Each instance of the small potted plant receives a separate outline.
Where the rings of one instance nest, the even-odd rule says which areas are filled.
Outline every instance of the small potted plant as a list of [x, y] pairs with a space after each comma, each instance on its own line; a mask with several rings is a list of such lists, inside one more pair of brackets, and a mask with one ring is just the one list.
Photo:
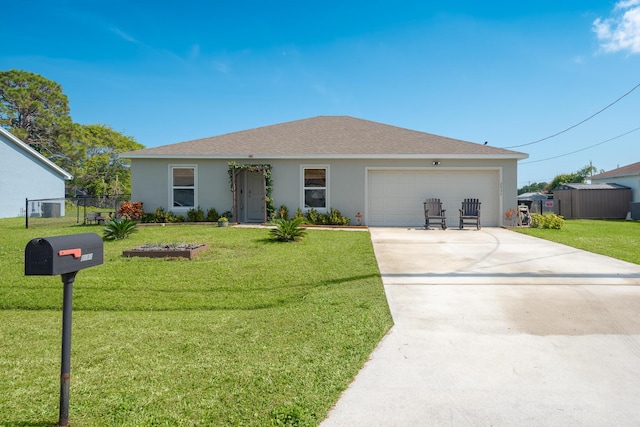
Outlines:
[[218, 226], [220, 227], [224, 227], [228, 226], [229, 222], [227, 217], [223, 216], [222, 216], [218, 218]]

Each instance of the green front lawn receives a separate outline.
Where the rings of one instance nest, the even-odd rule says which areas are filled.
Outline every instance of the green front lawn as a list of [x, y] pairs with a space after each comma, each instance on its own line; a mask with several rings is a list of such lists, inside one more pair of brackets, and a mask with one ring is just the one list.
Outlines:
[[640, 222], [621, 220], [581, 220], [574, 219], [565, 221], [563, 228], [559, 230], [549, 229], [523, 228], [514, 228], [513, 230], [522, 233], [596, 253], [608, 256], [633, 263], [640, 264], [640, 226]]
[[[325, 416], [392, 324], [368, 232], [309, 230], [304, 240], [292, 244], [271, 241], [268, 230], [194, 225], [142, 227], [125, 241], [105, 242], [105, 265], [80, 271], [74, 284], [70, 419], [73, 426], [317, 425]], [[24, 229], [24, 221], [0, 219], [0, 341], [3, 345], [0, 354], [0, 425], [55, 425], [58, 419], [62, 288], [60, 277], [24, 277], [24, 246], [34, 237], [102, 231], [102, 226], [72, 226]], [[122, 250], [146, 243], [207, 243], [212, 246], [192, 261], [121, 257]]]

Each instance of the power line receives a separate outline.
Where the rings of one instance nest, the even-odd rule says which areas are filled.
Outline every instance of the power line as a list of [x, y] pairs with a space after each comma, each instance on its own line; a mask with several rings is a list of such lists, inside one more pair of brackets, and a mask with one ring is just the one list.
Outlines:
[[526, 146], [534, 144], [550, 139], [566, 132], [586, 122], [607, 109], [614, 105], [625, 97], [631, 93], [640, 86], [640, 82], [637, 85], [614, 101], [605, 107], [583, 120], [578, 123], [571, 126], [561, 131], [541, 139], [527, 143], [518, 145], [503, 147], [507, 149], [512, 148], [517, 148]]
[[614, 140], [634, 132], [640, 130], [640, 126], [636, 128], [629, 131], [614, 137], [606, 140], [584, 148], [574, 151], [556, 156], [543, 159], [525, 162], [519, 163], [520, 164], [529, 164], [541, 162], [558, 158], [566, 156], [580, 152], [603, 144]]

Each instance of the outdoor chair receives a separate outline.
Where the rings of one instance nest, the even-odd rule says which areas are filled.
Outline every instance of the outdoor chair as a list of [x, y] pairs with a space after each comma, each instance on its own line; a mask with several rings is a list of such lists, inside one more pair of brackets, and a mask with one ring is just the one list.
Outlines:
[[425, 229], [430, 229], [430, 220], [432, 219], [440, 221], [441, 228], [444, 230], [447, 228], [446, 223], [445, 209], [442, 209], [442, 204], [439, 198], [429, 198], [424, 202], [425, 224]]
[[461, 209], [459, 209], [460, 217], [459, 228], [462, 229], [464, 228], [464, 224], [475, 224], [478, 231], [481, 227], [480, 214], [480, 208], [481, 202], [477, 199], [464, 199]]
[[90, 224], [90, 223], [103, 224], [106, 218], [102, 216], [100, 212], [90, 212], [88, 213], [85, 221]]

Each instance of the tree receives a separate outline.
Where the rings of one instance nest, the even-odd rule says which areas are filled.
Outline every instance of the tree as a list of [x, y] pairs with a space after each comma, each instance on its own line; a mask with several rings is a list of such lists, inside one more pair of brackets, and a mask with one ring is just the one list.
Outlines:
[[57, 157], [62, 155], [60, 145], [67, 141], [71, 130], [71, 119], [69, 113], [68, 100], [60, 85], [37, 74], [20, 70], [0, 71], [0, 125], [9, 129], [12, 133], [39, 152], [54, 161]]
[[549, 192], [551, 192], [561, 185], [569, 183], [584, 183], [587, 177], [598, 170], [594, 165], [588, 165], [584, 167], [573, 173], [567, 174], [560, 174], [555, 177], [549, 184], [546, 189]]
[[540, 192], [544, 191], [548, 184], [547, 182], [534, 182], [534, 183], [521, 187], [518, 191], [519, 196], [521, 194], [533, 192]]
[[132, 137], [123, 135], [106, 125], [97, 124], [89, 125], [73, 124], [70, 142], [64, 145], [65, 155], [62, 166], [74, 176], [72, 183], [76, 187], [88, 190], [89, 194], [96, 196], [129, 194], [131, 185], [129, 168], [130, 162], [119, 157], [121, 153], [145, 148]]

